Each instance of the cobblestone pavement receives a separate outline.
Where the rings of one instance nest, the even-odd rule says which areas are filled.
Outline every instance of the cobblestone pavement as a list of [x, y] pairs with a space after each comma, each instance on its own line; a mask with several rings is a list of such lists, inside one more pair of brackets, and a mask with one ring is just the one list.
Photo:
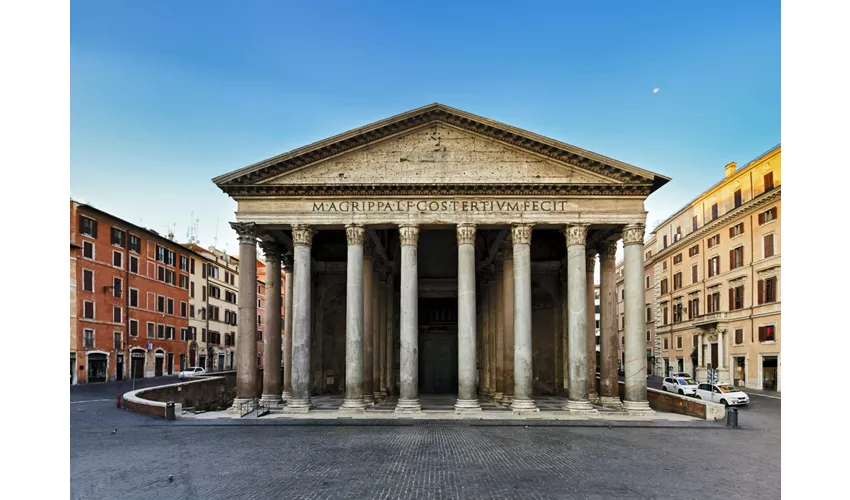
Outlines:
[[71, 499], [137, 498], [202, 499], [462, 498], [679, 499], [778, 499], [780, 473], [779, 400], [753, 397], [750, 407], [740, 410], [740, 429], [726, 429], [722, 424], [689, 428], [664, 428], [476, 425], [465, 422], [403, 426], [271, 425], [185, 425], [130, 413], [116, 408], [115, 401], [83, 399], [71, 405]]

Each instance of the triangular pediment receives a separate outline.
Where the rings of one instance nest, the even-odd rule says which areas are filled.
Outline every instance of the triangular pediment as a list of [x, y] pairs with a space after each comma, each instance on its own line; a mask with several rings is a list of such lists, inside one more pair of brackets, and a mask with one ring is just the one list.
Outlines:
[[546, 183], [569, 183], [600, 184], [619, 183], [618, 180], [563, 163], [501, 142], [441, 123], [434, 123], [357, 149], [280, 175], [260, 183], [277, 185], [330, 184], [472, 184]]
[[476, 186], [498, 186], [521, 185], [532, 191], [543, 189], [562, 191], [570, 186], [581, 186], [585, 192], [625, 192], [646, 195], [668, 182], [668, 178], [598, 154], [495, 121], [439, 104], [432, 104], [314, 143], [212, 179], [222, 190], [233, 196], [305, 192], [308, 186], [331, 186], [341, 194], [348, 186], [362, 190], [363, 186], [450, 185], [461, 191]]

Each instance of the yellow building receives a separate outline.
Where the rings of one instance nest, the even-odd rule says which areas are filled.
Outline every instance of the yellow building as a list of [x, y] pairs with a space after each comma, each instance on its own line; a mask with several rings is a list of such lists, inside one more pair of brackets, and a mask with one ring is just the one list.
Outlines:
[[739, 169], [734, 161], [726, 166], [724, 178], [656, 227], [645, 249], [647, 272], [651, 277], [656, 351], [662, 374], [671, 371], [686, 371], [705, 381], [708, 368], [717, 368], [719, 380], [752, 389], [781, 390], [781, 293], [780, 238], [781, 196], [781, 146], [777, 146]]

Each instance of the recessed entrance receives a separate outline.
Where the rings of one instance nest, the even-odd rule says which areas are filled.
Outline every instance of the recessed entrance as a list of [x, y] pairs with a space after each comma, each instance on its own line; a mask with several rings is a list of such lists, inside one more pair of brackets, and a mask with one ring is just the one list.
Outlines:
[[419, 344], [420, 348], [419, 365], [419, 387], [420, 393], [429, 394], [455, 394], [458, 388], [457, 333], [457, 301], [456, 297], [443, 298], [420, 299], [419, 304], [420, 323], [419, 330]]
[[777, 375], [778, 361], [776, 356], [764, 356], [762, 366], [763, 367], [762, 374], [762, 388], [765, 390], [776, 390], [777, 384]]

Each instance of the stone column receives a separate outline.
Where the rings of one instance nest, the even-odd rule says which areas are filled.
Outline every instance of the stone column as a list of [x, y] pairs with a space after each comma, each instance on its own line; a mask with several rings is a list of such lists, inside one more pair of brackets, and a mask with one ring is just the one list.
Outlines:
[[[696, 345], [698, 357], [698, 368], [704, 368], [704, 363], [703, 342], [704, 342], [702, 333], [697, 335], [697, 345]], [[693, 375], [696, 376], [696, 373]]]
[[[311, 227], [304, 225], [292, 225], [292, 233], [294, 261], [293, 310], [292, 362], [292, 397], [285, 408], [289, 411], [306, 412], [312, 407], [311, 397], [310, 346], [312, 310], [311, 308], [312, 290], [311, 282], [312, 270], [311, 248], [314, 231]], [[240, 271], [240, 281], [243, 275]]]
[[514, 299], [514, 392], [511, 407], [514, 412], [534, 412], [539, 411], [532, 398], [533, 382], [532, 355], [532, 317], [530, 243], [532, 232], [532, 224], [517, 224], [512, 226]]
[[266, 402], [275, 404], [281, 402], [281, 360], [282, 356], [281, 349], [281, 251], [278, 243], [265, 241], [261, 243], [266, 261], [266, 306], [265, 311], [266, 337], [264, 347], [263, 391], [262, 398]]
[[624, 334], [625, 348], [625, 387], [624, 408], [631, 414], [652, 414], [647, 398], [646, 360], [644, 329], [645, 322], [643, 317], [644, 301], [644, 262], [643, 245], [645, 224], [630, 224], [623, 229], [624, 258], [624, 288], [625, 330]]
[[569, 355], [568, 332], [569, 313], [568, 306], [568, 292], [567, 271], [568, 263], [566, 257], [562, 262], [562, 267], [559, 277], [561, 281], [562, 315], [561, 319], [562, 325], [562, 339], [561, 343], [562, 359], [562, 380], [564, 393], [568, 394], [569, 386]]
[[257, 286], [256, 249], [258, 233], [254, 223], [231, 223], [231, 227], [237, 232], [239, 243], [239, 255], [240, 259], [236, 350], [237, 354], [237, 365], [236, 398], [232, 407], [233, 412], [239, 411], [242, 403], [256, 398], [257, 394], [258, 371], [257, 362]]
[[421, 413], [418, 395], [418, 277], [417, 268], [418, 264], [417, 249], [419, 228], [414, 225], [402, 225], [399, 229], [401, 249], [400, 278], [400, 390], [399, 399], [395, 409], [395, 413], [416, 414]]
[[503, 299], [503, 307], [504, 349], [503, 353], [504, 371], [504, 394], [503, 399], [510, 403], [514, 394], [514, 281], [513, 252], [511, 243], [505, 243], [504, 248], [503, 275], [502, 289]]
[[494, 346], [495, 384], [495, 393], [493, 397], [494, 401], [501, 402], [504, 398], [505, 392], [504, 331], [504, 295], [502, 291], [504, 278], [502, 263], [498, 262], [496, 266], [495, 279], [491, 287], [491, 291], [495, 299], [495, 306], [493, 309], [493, 316], [496, 327], [496, 333]]
[[363, 373], [363, 395], [364, 403], [368, 405], [374, 404], [373, 380], [374, 338], [373, 332], [374, 326], [372, 302], [374, 297], [374, 262], [373, 258], [374, 246], [369, 237], [366, 235], [364, 247], [363, 272]]
[[380, 282], [382, 271], [382, 263], [376, 258], [374, 261], [373, 280], [373, 284], [371, 296], [369, 300], [372, 310], [372, 314], [371, 318], [372, 324], [372, 378], [373, 398], [376, 404], [381, 400], [380, 383], [380, 304], [379, 300], [381, 295], [380, 288]]
[[365, 230], [362, 225], [352, 224], [346, 226], [347, 250], [346, 315], [346, 336], [345, 383], [346, 389], [345, 398], [339, 410], [360, 412], [364, 410], [365, 406], [363, 399], [363, 348], [364, 334], [363, 321], [364, 283], [363, 257]]
[[284, 255], [282, 259], [282, 264], [284, 275], [284, 326], [283, 349], [283, 362], [284, 366], [283, 375], [283, 391], [281, 395], [282, 401], [286, 402], [291, 399], [292, 347], [293, 301], [293, 254], [290, 252]]
[[394, 278], [391, 271], [387, 277], [386, 300], [386, 327], [387, 331], [386, 338], [386, 370], [385, 374], [386, 380], [386, 390], [388, 395], [394, 394], [394, 381], [393, 379], [394, 365]]
[[577, 224], [566, 227], [566, 239], [568, 259], [567, 283], [568, 287], [567, 303], [568, 307], [569, 394], [565, 409], [573, 413], [586, 413], [597, 412], [591, 407], [588, 397], [587, 362], [587, 327], [588, 315], [587, 306], [586, 249], [585, 247], [588, 224]]
[[602, 248], [600, 254], [600, 346], [601, 353], [600, 382], [600, 401], [602, 406], [618, 410], [622, 409], [622, 403], [619, 397], [618, 372], [618, 335], [616, 311], [616, 285], [615, 258], [617, 246], [616, 242], [608, 242]]
[[718, 349], [718, 370], [725, 369], [725, 344], [724, 337], [725, 329], [717, 329]]
[[492, 343], [492, 336], [490, 318], [490, 296], [489, 283], [490, 277], [486, 268], [481, 271], [481, 284], [480, 289], [481, 293], [480, 310], [481, 319], [480, 320], [482, 344], [481, 345], [481, 358], [480, 362], [481, 368], [480, 385], [479, 392], [482, 397], [487, 398], [493, 393], [491, 379], [489, 350]]
[[476, 382], [476, 328], [475, 251], [476, 226], [472, 224], [461, 224], [457, 226], [458, 272], [458, 396], [455, 407], [455, 412], [477, 411], [481, 410], [477, 397]]
[[387, 397], [386, 377], [387, 367], [387, 304], [387, 286], [388, 266], [384, 265], [381, 269], [378, 291], [379, 313], [378, 317], [379, 327], [379, 371], [380, 375], [379, 392], [382, 399]]
[[596, 378], [596, 337], [595, 314], [595, 296], [594, 277], [597, 249], [587, 248], [586, 277], [586, 289], [587, 303], [586, 307], [587, 315], [587, 322], [586, 326], [587, 334], [587, 366], [588, 388], [588, 398], [591, 403], [595, 404], [599, 404], [599, 396], [597, 391]]

